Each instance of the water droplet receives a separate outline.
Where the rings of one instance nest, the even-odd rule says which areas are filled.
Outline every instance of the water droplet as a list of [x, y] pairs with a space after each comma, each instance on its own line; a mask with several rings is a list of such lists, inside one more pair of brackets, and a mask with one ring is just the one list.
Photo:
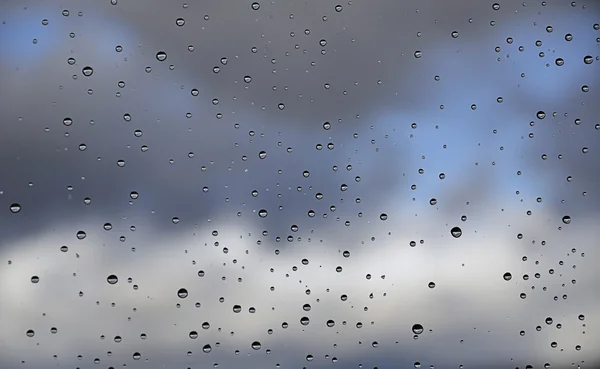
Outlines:
[[176, 25], [180, 27], [184, 26], [185, 24], [185, 19], [183, 18], [177, 18], [176, 21]]
[[492, 5], [492, 9], [496, 11], [500, 9], [500, 5], [499, 3], [495, 3]]
[[264, 151], [260, 151], [262, 152], [259, 152], [259, 158], [261, 159], [265, 159], [267, 155], [268, 154]]
[[512, 274], [510, 272], [506, 272], [505, 274], [504, 272], [503, 279], [506, 281], [510, 281], [512, 278]]
[[302, 317], [300, 320], [301, 325], [307, 326], [310, 322], [309, 318], [307, 317]]
[[457, 38], [459, 35], [460, 34], [456, 31], [453, 31], [451, 34], [451, 35], [453, 38]]
[[252, 80], [253, 79], [249, 76], [245, 76], [244, 78], [244, 82], [246, 83], [250, 83]]
[[260, 4], [258, 2], [254, 2], [253, 4], [252, 2], [251, 8], [254, 10], [259, 10], [260, 8]]
[[337, 12], [341, 12], [343, 9], [342, 5], [339, 5], [339, 4], [335, 6], [335, 11]]
[[79, 240], [82, 240], [86, 238], [86, 233], [83, 231], [78, 231], [76, 235]]
[[134, 360], [139, 360], [141, 358], [141, 354], [139, 352], [135, 352], [132, 356]]
[[267, 210], [263, 209], [260, 209], [258, 213], [259, 217], [263, 218], [267, 217], [268, 213]]
[[569, 33], [565, 35], [565, 40], [568, 41], [572, 41], [573, 37], [572, 34]]
[[565, 215], [564, 217], [563, 215], [562, 222], [565, 224], [570, 224], [571, 222], [571, 217], [567, 215]]
[[420, 324], [414, 324], [412, 327], [412, 331], [413, 333], [418, 335], [422, 333], [423, 333], [424, 329], [422, 325]]
[[64, 245], [60, 247], [60, 251], [62, 252], [66, 252], [68, 251], [68, 247], [65, 245]]
[[90, 77], [93, 73], [94, 71], [92, 67], [88, 66], [87, 66], [82, 69], [83, 76]]
[[251, 347], [255, 350], [259, 350], [261, 347], [261, 343], [257, 341], [254, 341], [251, 345]]
[[545, 320], [545, 322], [547, 325], [551, 325], [553, 323], [553, 319], [551, 317], [547, 317]]
[[208, 344], [204, 345], [202, 349], [204, 353], [210, 353], [212, 351], [212, 347]]
[[429, 288], [431, 289], [435, 288], [436, 284], [433, 282], [429, 282], [428, 285]]
[[55, 327], [51, 327], [50, 331], [52, 334], [56, 334], [57, 332], [57, 328]]
[[384, 221], [387, 220], [388, 217], [386, 213], [381, 213], [380, 216], [380, 220]]
[[278, 106], [279, 110], [283, 110], [285, 109], [285, 105], [283, 103], [279, 103]]
[[17, 213], [21, 211], [21, 205], [17, 203], [12, 203], [14, 204], [10, 205], [10, 211], [13, 213]]
[[192, 339], [196, 339], [198, 337], [198, 333], [195, 331], [191, 331], [189, 334], [189, 338]]
[[65, 117], [63, 120], [63, 125], [67, 126], [71, 126], [73, 122], [73, 120], [69, 117]]
[[156, 59], [161, 62], [165, 61], [167, 59], [167, 55], [166, 52], [162, 51], [160, 51], [156, 53]]
[[241, 307], [240, 305], [234, 305], [233, 308], [233, 312], [236, 313], [240, 313], [242, 308]]
[[422, 51], [418, 50], [414, 52], [415, 59], [416, 58], [421, 58], [422, 56]]
[[31, 278], [31, 282], [35, 284], [37, 284], [39, 281], [39, 277], [37, 276], [32, 276]]
[[112, 285], [116, 284], [118, 282], [118, 278], [117, 276], [113, 274], [114, 275], [109, 275], [107, 278], [107, 282]]
[[458, 238], [461, 237], [462, 233], [462, 231], [460, 227], [453, 227], [451, 230], [451, 234], [454, 238]]
[[563, 66], [564, 64], [564, 60], [562, 58], [558, 58], [555, 60], [555, 64], [558, 66]]
[[584, 57], [584, 63], [587, 64], [591, 64], [593, 61], [593, 57], [589, 55], [588, 55]]
[[544, 119], [546, 117], [546, 113], [543, 111], [538, 111], [536, 114], [537, 118], [540, 119]]
[[34, 337], [35, 333], [33, 329], [32, 331], [31, 329], [27, 331], [26, 332], [27, 337]]
[[178, 297], [182, 299], [186, 298], [188, 295], [188, 293], [187, 289], [183, 288], [180, 288], [177, 293]]
[[327, 40], [323, 39], [322, 38], [319, 42], [320, 46], [322, 46], [323, 47], [327, 45]]

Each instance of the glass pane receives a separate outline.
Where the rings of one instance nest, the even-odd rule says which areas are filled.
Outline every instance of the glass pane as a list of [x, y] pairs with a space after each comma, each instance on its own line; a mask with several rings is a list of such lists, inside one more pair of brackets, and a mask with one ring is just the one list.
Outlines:
[[600, 85], [600, 2], [596, 1], [306, 1], [143, 1], [7, 0], [0, 2], [0, 230], [0, 368], [414, 368], [597, 368], [600, 364], [599, 215]]

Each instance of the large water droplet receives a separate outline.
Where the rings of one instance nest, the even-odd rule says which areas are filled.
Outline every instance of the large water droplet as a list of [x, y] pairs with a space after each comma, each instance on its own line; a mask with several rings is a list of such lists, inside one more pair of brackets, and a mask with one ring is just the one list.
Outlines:
[[510, 272], [506, 272], [505, 274], [504, 272], [503, 279], [506, 281], [510, 281], [512, 278], [512, 274]]
[[212, 347], [208, 344], [204, 345], [202, 349], [204, 353], [208, 353], [212, 351]]
[[565, 224], [570, 224], [571, 222], [571, 217], [567, 215], [565, 215], [564, 217], [563, 215], [562, 222]]
[[241, 307], [240, 305], [234, 305], [233, 308], [233, 312], [236, 313], [240, 313], [242, 308]]
[[109, 275], [107, 278], [107, 282], [112, 285], [116, 284], [118, 282], [118, 278], [117, 276], [113, 274], [114, 275]]
[[188, 292], [187, 289], [183, 288], [180, 288], [177, 293], [178, 297], [184, 299], [182, 298], [186, 298], [188, 296]]
[[156, 59], [161, 62], [165, 61], [167, 59], [167, 55], [166, 52], [162, 51], [158, 51], [156, 55]]
[[196, 339], [198, 337], [198, 333], [195, 331], [191, 331], [189, 334], [189, 338], [194, 339]]
[[454, 238], [458, 238], [461, 237], [462, 233], [462, 231], [460, 227], [453, 227], [451, 230], [451, 234]]
[[254, 2], [253, 4], [252, 2], [251, 8], [254, 10], [259, 10], [260, 8], [260, 4], [258, 2]]
[[13, 203], [10, 207], [10, 211], [13, 213], [17, 213], [21, 211], [21, 205], [17, 203]]
[[27, 337], [34, 337], [35, 333], [33, 329], [32, 331], [31, 329], [26, 332]]
[[412, 331], [413, 333], [418, 335], [422, 333], [423, 333], [424, 329], [422, 325], [420, 324], [414, 324], [412, 327]]
[[309, 318], [307, 317], [302, 317], [300, 320], [301, 325], [307, 326], [310, 322]]
[[266, 209], [260, 209], [258, 213], [259, 217], [263, 218], [267, 217], [268, 213]]
[[261, 343], [257, 341], [254, 341], [251, 346], [254, 350], [259, 350], [261, 347]]
[[82, 69], [83, 76], [90, 77], [93, 73], [94, 71], [92, 67], [88, 66], [87, 66]]

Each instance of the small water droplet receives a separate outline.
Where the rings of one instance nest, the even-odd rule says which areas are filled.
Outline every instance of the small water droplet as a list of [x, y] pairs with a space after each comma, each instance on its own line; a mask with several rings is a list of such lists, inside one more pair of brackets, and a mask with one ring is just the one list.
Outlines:
[[460, 34], [456, 31], [453, 31], [451, 34], [451, 35], [453, 38], [457, 38], [459, 35]]
[[492, 9], [496, 11], [500, 9], [500, 5], [499, 3], [495, 3], [492, 5]]
[[589, 55], [588, 55], [584, 57], [584, 63], [587, 64], [591, 64], [593, 61], [593, 57]]
[[14, 204], [10, 205], [10, 211], [13, 213], [17, 213], [21, 211], [21, 205], [17, 203], [12, 203]]
[[301, 325], [305, 326], [309, 324], [310, 322], [309, 318], [307, 317], [302, 317], [300, 320]]
[[183, 18], [177, 18], [176, 21], [176, 25], [180, 27], [184, 26], [185, 24], [185, 19]]
[[262, 152], [259, 152], [259, 158], [261, 159], [265, 159], [267, 155], [268, 154], [264, 151], [260, 151]]
[[422, 56], [422, 51], [418, 50], [414, 52], [415, 59], [416, 58], [421, 58]]
[[32, 276], [31, 278], [31, 282], [35, 284], [37, 284], [39, 281], [39, 277], [37, 276]]
[[195, 331], [191, 331], [189, 334], [189, 338], [192, 339], [196, 339], [198, 337], [198, 333]]
[[212, 351], [212, 347], [208, 344], [204, 345], [202, 349], [204, 353], [210, 353]]
[[34, 337], [35, 333], [33, 329], [32, 331], [31, 329], [27, 331], [26, 332], [27, 337]]
[[562, 222], [565, 224], [570, 224], [571, 222], [571, 217], [567, 215], [565, 215], [564, 217], [563, 215]]
[[260, 4], [258, 2], [254, 2], [253, 4], [252, 2], [251, 8], [254, 10], [259, 10], [260, 8]]

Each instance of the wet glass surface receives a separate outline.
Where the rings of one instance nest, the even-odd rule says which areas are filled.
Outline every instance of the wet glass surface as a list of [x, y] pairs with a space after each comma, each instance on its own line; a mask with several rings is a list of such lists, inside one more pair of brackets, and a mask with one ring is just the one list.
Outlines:
[[0, 4], [0, 368], [458, 368], [597, 368], [600, 364], [599, 178], [600, 123], [600, 2], [538, 1], [238, 1], [6, 1]]

